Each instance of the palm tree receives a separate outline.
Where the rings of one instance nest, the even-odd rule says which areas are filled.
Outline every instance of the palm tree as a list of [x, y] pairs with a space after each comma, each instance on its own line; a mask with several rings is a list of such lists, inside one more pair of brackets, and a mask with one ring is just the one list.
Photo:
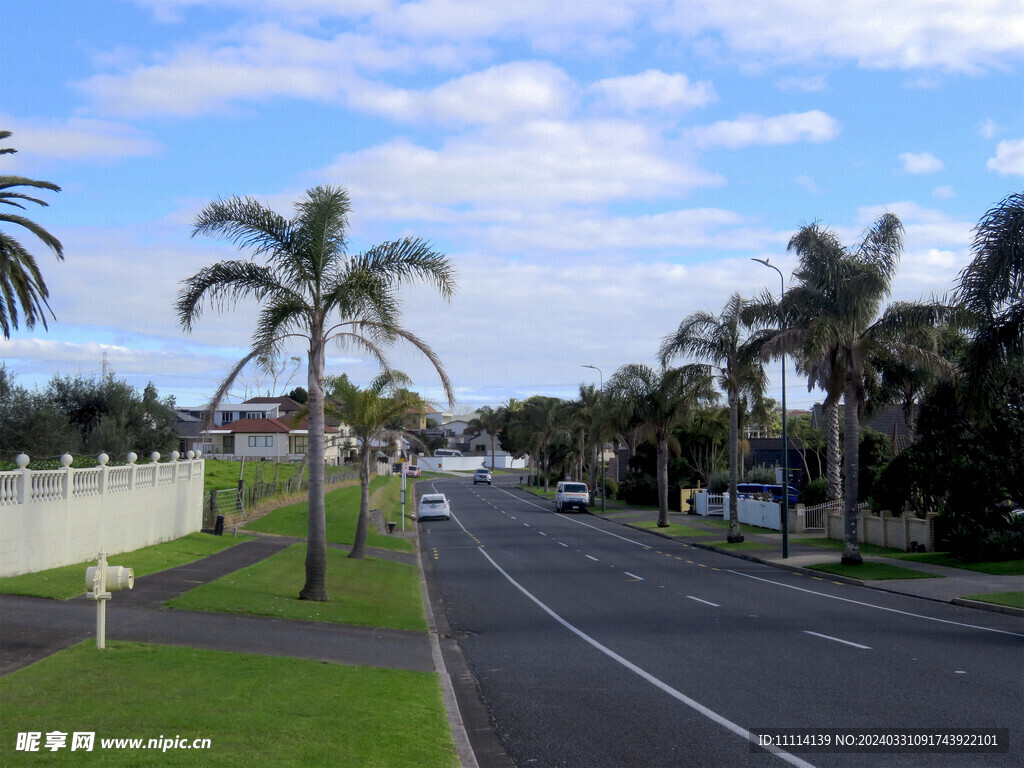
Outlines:
[[538, 471], [543, 477], [545, 491], [549, 490], [550, 476], [550, 463], [549, 448], [563, 430], [562, 412], [565, 402], [557, 398], [537, 395], [526, 399], [521, 416], [524, 425], [530, 430], [532, 450], [535, 456]]
[[502, 408], [495, 409], [490, 406], [486, 405], [478, 410], [478, 415], [466, 425], [470, 429], [486, 432], [490, 440], [492, 472], [495, 468], [495, 460], [496, 440], [499, 432], [505, 424], [505, 415]]
[[422, 410], [426, 404], [419, 395], [404, 388], [409, 382], [408, 376], [398, 371], [389, 370], [381, 373], [364, 389], [353, 384], [345, 377], [329, 378], [331, 405], [325, 407], [326, 414], [337, 418], [350, 427], [356, 437], [360, 439], [360, 476], [361, 490], [360, 507], [355, 537], [349, 557], [358, 559], [365, 558], [365, 544], [368, 528], [372, 441], [388, 424], [402, 419], [412, 409]]
[[[47, 301], [49, 293], [35, 259], [18, 240], [5, 231], [7, 224], [14, 224], [28, 230], [52, 250], [59, 260], [63, 260], [63, 246], [59, 240], [38, 224], [17, 213], [0, 212], [0, 221], [5, 227], [0, 232], [0, 327], [5, 339], [9, 339], [11, 331], [19, 327], [19, 306], [26, 328], [33, 328], [37, 322], [47, 329], [47, 313], [54, 317]], [[31, 202], [45, 207], [49, 204], [41, 199], [13, 190], [19, 187], [29, 187], [59, 192], [62, 188], [50, 182], [3, 174], [0, 178], [0, 204], [24, 210], [24, 203]], [[12, 136], [10, 131], [0, 130], [0, 141]], [[14, 154], [15, 148], [0, 148], [0, 154]]]
[[426, 356], [441, 377], [448, 398], [453, 399], [451, 384], [438, 357], [425, 342], [400, 325], [400, 302], [395, 292], [406, 282], [424, 281], [435, 286], [446, 300], [455, 292], [454, 270], [447, 258], [416, 237], [382, 243], [356, 256], [347, 252], [349, 197], [343, 188], [320, 186], [308, 190], [296, 205], [295, 216], [289, 220], [253, 199], [234, 197], [209, 203], [197, 216], [193, 233], [221, 237], [265, 259], [263, 266], [248, 260], [227, 260], [208, 266], [186, 280], [176, 303], [179, 324], [190, 333], [202, 315], [205, 301], [218, 311], [251, 298], [262, 304], [249, 353], [239, 361], [221, 384], [211, 403], [211, 414], [243, 367], [253, 360], [281, 353], [287, 343], [300, 339], [308, 348], [307, 379], [309, 419], [309, 501], [305, 584], [299, 594], [301, 599], [327, 601], [324, 490], [324, 371], [326, 346], [330, 341], [367, 353], [388, 370], [385, 349], [399, 341], [408, 342]]
[[678, 452], [679, 446], [672, 434], [674, 430], [690, 421], [700, 405], [712, 402], [717, 398], [708, 365], [692, 364], [677, 368], [664, 367], [657, 371], [644, 364], [628, 364], [618, 369], [607, 383], [607, 391], [611, 397], [619, 399], [628, 406], [643, 435], [656, 444], [659, 503], [658, 527], [668, 527], [668, 458], [670, 449]]
[[937, 305], [897, 303], [880, 312], [889, 293], [903, 246], [903, 226], [894, 214], [884, 214], [872, 225], [855, 251], [842, 247], [833, 233], [814, 224], [801, 229], [789, 243], [800, 259], [795, 284], [780, 304], [778, 314], [783, 330], [776, 337], [777, 348], [797, 354], [803, 368], [816, 382], [824, 385], [833, 400], [840, 380], [843, 392], [844, 545], [843, 564], [861, 564], [858, 540], [858, 493], [860, 418], [866, 401], [865, 368], [868, 359], [900, 359], [913, 365], [948, 374], [950, 366], [940, 356], [912, 342], [914, 331], [932, 325], [943, 318], [947, 310]]
[[976, 228], [972, 249], [975, 255], [972, 261], [960, 274], [956, 297], [958, 303], [972, 314], [974, 322], [972, 339], [963, 363], [965, 378], [962, 398], [974, 413], [985, 413], [992, 394], [998, 390], [1003, 372], [1019, 365], [1024, 353], [1024, 193], [1015, 193], [1008, 196], [986, 213]]
[[743, 542], [738, 517], [739, 422], [741, 397], [746, 393], [757, 403], [761, 400], [766, 384], [766, 378], [762, 367], [745, 346], [747, 335], [742, 327], [741, 314], [748, 303], [737, 292], [730, 297], [719, 316], [703, 311], [694, 312], [682, 321], [675, 333], [666, 335], [658, 355], [663, 366], [678, 355], [688, 355], [711, 365], [717, 372], [718, 383], [726, 393], [729, 409], [729, 485], [730, 505], [728, 542], [733, 543]]

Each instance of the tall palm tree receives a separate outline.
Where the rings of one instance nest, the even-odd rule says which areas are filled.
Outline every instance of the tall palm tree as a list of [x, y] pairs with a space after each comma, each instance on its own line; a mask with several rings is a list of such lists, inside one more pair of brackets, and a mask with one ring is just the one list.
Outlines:
[[353, 384], [345, 377], [330, 378], [329, 396], [333, 404], [325, 408], [326, 413], [337, 418], [350, 427], [360, 442], [360, 478], [361, 488], [360, 507], [355, 536], [349, 558], [364, 559], [369, 515], [369, 492], [371, 469], [372, 439], [390, 424], [405, 417], [411, 409], [423, 409], [426, 403], [417, 394], [403, 387], [409, 383], [408, 377], [397, 371], [389, 370], [381, 373], [364, 389]]
[[1003, 372], [1013, 366], [1019, 368], [1024, 357], [1024, 193], [1015, 193], [1008, 196], [986, 213], [976, 228], [973, 244], [974, 259], [960, 274], [955, 299], [974, 317], [972, 339], [963, 362], [964, 374], [963, 400], [974, 413], [984, 414], [991, 395], [998, 389]]
[[[54, 252], [58, 260], [63, 260], [63, 247], [60, 241], [43, 227], [22, 215], [0, 208], [0, 222], [4, 228], [0, 230], [0, 328], [5, 339], [10, 338], [11, 330], [19, 328], [19, 306], [26, 328], [33, 328], [37, 322], [47, 329], [47, 313], [54, 317], [47, 301], [49, 293], [34, 257], [17, 239], [8, 233], [6, 225], [16, 225], [29, 231]], [[54, 183], [10, 175], [0, 175], [0, 204], [23, 210], [26, 202], [48, 207], [47, 201], [14, 190], [19, 187], [28, 187], [58, 192], [62, 189]], [[0, 142], [12, 136], [10, 131], [0, 130]], [[0, 154], [12, 154], [16, 152], [12, 147], [0, 148]]]
[[532, 449], [535, 455], [538, 472], [542, 475], [545, 491], [549, 490], [550, 478], [550, 463], [549, 448], [563, 429], [562, 413], [565, 402], [558, 398], [536, 395], [527, 399], [521, 415], [524, 425], [530, 430]]
[[940, 356], [906, 339], [914, 339], [913, 330], [933, 325], [944, 317], [947, 310], [937, 305], [897, 303], [882, 311], [883, 304], [889, 295], [903, 246], [903, 226], [894, 214], [884, 214], [870, 227], [857, 249], [842, 248], [834, 234], [813, 224], [801, 229], [789, 243], [800, 259], [795, 276], [797, 283], [781, 303], [779, 316], [785, 325], [776, 340], [781, 348], [797, 354], [805, 369], [833, 395], [841, 380], [843, 393], [844, 547], [842, 563], [860, 564], [857, 509], [858, 497], [860, 417], [866, 403], [865, 366], [869, 359], [900, 359], [912, 365], [948, 374], [951, 367]]
[[658, 527], [668, 527], [668, 459], [670, 450], [678, 451], [679, 447], [671, 432], [690, 421], [700, 405], [709, 403], [717, 399], [708, 365], [692, 364], [677, 368], [664, 367], [657, 371], [644, 364], [628, 364], [618, 369], [608, 382], [606, 389], [611, 397], [619, 399], [631, 409], [635, 423], [641, 424], [641, 433], [656, 445], [659, 504]]
[[299, 340], [308, 346], [307, 377], [309, 420], [309, 490], [306, 579], [299, 598], [327, 601], [324, 489], [324, 373], [326, 345], [331, 342], [367, 353], [387, 370], [386, 349], [398, 341], [406, 341], [426, 356], [441, 378], [447, 397], [454, 399], [451, 384], [438, 357], [424, 341], [401, 326], [398, 290], [405, 283], [422, 280], [436, 287], [444, 298], [450, 298], [456, 286], [450, 260], [416, 237], [382, 243], [361, 254], [348, 254], [347, 236], [350, 201], [344, 188], [321, 186], [310, 189], [296, 204], [296, 214], [289, 220], [252, 198], [233, 197], [208, 204], [196, 217], [193, 233], [221, 237], [266, 260], [262, 265], [246, 260], [225, 260], [207, 267], [185, 280], [176, 303], [179, 324], [190, 333], [200, 319], [206, 302], [217, 311], [252, 298], [261, 306], [250, 349], [223, 381], [211, 402], [211, 414], [240, 371], [251, 361], [280, 353], [289, 342]]
[[675, 333], [666, 335], [658, 355], [663, 366], [678, 355], [689, 356], [709, 364], [715, 370], [719, 385], [726, 393], [729, 409], [729, 486], [730, 504], [728, 541], [734, 543], [743, 542], [738, 516], [739, 423], [741, 397], [746, 394], [756, 403], [762, 399], [766, 383], [766, 376], [760, 364], [746, 347], [747, 335], [741, 318], [743, 309], [749, 303], [734, 292], [718, 316], [704, 311], [695, 312], [682, 321]]
[[491, 470], [495, 469], [496, 440], [499, 432], [505, 423], [505, 415], [501, 408], [495, 409], [490, 406], [486, 405], [478, 409], [478, 415], [467, 424], [468, 429], [483, 431], [487, 433], [490, 441], [491, 451]]

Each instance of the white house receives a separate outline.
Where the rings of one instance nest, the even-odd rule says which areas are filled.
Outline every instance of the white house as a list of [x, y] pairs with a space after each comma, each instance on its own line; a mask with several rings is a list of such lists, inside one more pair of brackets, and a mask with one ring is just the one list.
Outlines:
[[[205, 439], [203, 450], [205, 456], [212, 458], [262, 460], [285, 462], [300, 462], [308, 450], [308, 422], [303, 422], [294, 427], [284, 420], [276, 418], [245, 418], [226, 423], [200, 433]], [[336, 465], [343, 463], [345, 442], [338, 427], [325, 426], [325, 464]]]

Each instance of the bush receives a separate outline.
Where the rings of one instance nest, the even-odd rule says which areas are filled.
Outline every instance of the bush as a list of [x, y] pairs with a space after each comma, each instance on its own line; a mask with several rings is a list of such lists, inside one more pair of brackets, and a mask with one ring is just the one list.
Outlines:
[[807, 483], [803, 495], [803, 503], [808, 506], [813, 506], [822, 504], [828, 501], [828, 483], [827, 478], [821, 477]]
[[629, 504], [646, 505], [658, 505], [658, 493], [656, 479], [647, 473], [640, 475], [632, 474], [622, 482], [618, 489], [617, 498]]

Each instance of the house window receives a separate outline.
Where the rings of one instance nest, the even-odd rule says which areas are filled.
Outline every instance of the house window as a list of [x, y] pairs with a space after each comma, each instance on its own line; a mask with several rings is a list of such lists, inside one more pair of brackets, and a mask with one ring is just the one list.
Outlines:
[[290, 437], [293, 446], [289, 453], [298, 454], [305, 454], [308, 449], [308, 436], [304, 435]]
[[273, 436], [251, 435], [248, 439], [248, 443], [249, 447], [273, 447]]
[[234, 435], [223, 436], [223, 454], [234, 454], [235, 450], [235, 440]]

